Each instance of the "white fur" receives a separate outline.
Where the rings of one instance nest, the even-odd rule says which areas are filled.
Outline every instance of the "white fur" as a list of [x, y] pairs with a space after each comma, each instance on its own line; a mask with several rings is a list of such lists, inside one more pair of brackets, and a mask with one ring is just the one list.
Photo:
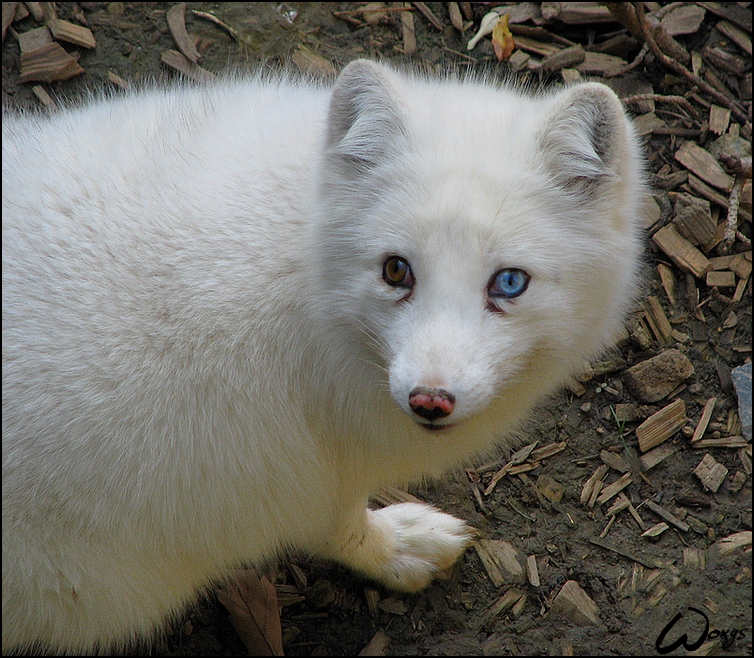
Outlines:
[[[613, 339], [633, 294], [640, 245], [638, 211], [642, 188], [637, 142], [613, 92], [590, 83], [548, 96], [532, 97], [484, 82], [422, 79], [361, 60], [347, 67], [333, 88], [283, 80], [227, 81], [209, 88], [172, 88], [107, 99], [46, 118], [3, 116], [2, 178], [3, 651], [40, 645], [50, 650], [76, 652], [115, 645], [152, 632], [203, 588], [243, 561], [260, 561], [290, 547], [338, 560], [394, 588], [415, 591], [458, 558], [470, 541], [467, 525], [429, 507], [407, 504], [367, 512], [367, 499], [378, 487], [436, 474], [503, 439], [535, 403]], [[423, 429], [407, 403], [415, 386], [443, 388], [455, 395], [455, 407], [441, 432]], [[486, 292], [490, 277], [504, 266], [524, 269], [532, 278], [526, 293], [491, 310]], [[391, 254], [407, 258], [417, 281], [408, 299], [382, 279], [382, 262]]]

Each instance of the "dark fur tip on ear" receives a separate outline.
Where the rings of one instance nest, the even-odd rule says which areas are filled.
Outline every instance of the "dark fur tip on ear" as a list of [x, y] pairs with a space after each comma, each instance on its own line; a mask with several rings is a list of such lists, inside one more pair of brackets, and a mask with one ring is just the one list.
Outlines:
[[398, 106], [390, 69], [369, 60], [356, 60], [345, 67], [337, 80], [333, 90], [329, 108], [327, 132], [327, 145], [331, 153], [370, 165], [376, 164], [392, 150], [396, 148], [405, 132], [405, 124]]
[[624, 151], [628, 139], [627, 122], [620, 100], [610, 88], [598, 83], [585, 83], [562, 92], [554, 109], [543, 128], [541, 143], [544, 157], [552, 174], [558, 182], [569, 188], [589, 187], [615, 172], [619, 154]]

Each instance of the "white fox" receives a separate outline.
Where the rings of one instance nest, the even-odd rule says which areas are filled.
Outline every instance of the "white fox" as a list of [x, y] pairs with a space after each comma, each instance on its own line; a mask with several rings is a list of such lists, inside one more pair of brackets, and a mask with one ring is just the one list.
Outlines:
[[538, 401], [615, 338], [634, 295], [641, 242], [642, 163], [637, 140], [615, 94], [603, 84], [587, 83], [548, 95], [532, 95], [481, 80], [431, 79], [362, 60], [348, 65], [333, 86], [260, 77], [107, 98], [45, 118], [4, 114], [2, 147], [3, 651], [33, 648], [77, 653], [117, 646], [149, 634], [232, 568], [295, 549], [336, 560], [391, 588], [415, 592], [459, 558], [471, 540], [467, 524], [428, 506], [406, 503], [368, 511], [367, 500], [378, 488], [434, 475], [500, 443]]

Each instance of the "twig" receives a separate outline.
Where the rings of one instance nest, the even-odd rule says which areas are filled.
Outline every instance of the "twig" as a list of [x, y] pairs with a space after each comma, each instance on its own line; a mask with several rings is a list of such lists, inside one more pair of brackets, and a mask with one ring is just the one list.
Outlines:
[[364, 14], [374, 13], [393, 12], [414, 11], [413, 7], [408, 6], [404, 7], [390, 7], [368, 8], [360, 8], [344, 11], [332, 11], [333, 16], [340, 18], [344, 18], [347, 16], [352, 16]]
[[608, 72], [604, 74], [604, 78], [610, 78], [622, 75], [632, 70], [641, 64], [649, 51], [649, 45], [645, 42], [637, 55], [631, 63], [627, 64], [614, 72]]
[[719, 158], [722, 163], [732, 172], [747, 178], [752, 178], [752, 158], [751, 156], [740, 158], [736, 156], [727, 154], [721, 154]]
[[741, 176], [736, 176], [729, 198], [728, 205], [728, 212], [726, 221], [725, 234], [720, 246], [721, 253], [725, 254], [729, 252], [735, 240], [738, 220], [738, 212], [740, 201], [740, 197], [743, 185], [744, 178]]
[[666, 55], [658, 46], [652, 35], [652, 31], [645, 16], [643, 3], [633, 3], [636, 18], [642, 32], [642, 36], [658, 60], [675, 72], [685, 77], [722, 105], [729, 108], [736, 118], [744, 124], [747, 120], [747, 114], [735, 102], [719, 92], [706, 82], [691, 72], [682, 64]]
[[752, 176], [752, 161], [751, 157], [745, 158], [740, 158], [725, 154], [720, 156], [720, 159], [728, 168], [736, 173], [735, 181], [730, 193], [728, 205], [728, 212], [726, 222], [725, 234], [720, 246], [722, 253], [729, 253], [737, 236], [738, 214], [740, 199], [744, 181]]
[[416, 7], [435, 28], [440, 31], [444, 31], [444, 26], [440, 20], [438, 19], [427, 5], [426, 3], [422, 2], [413, 2], [412, 4]]
[[653, 12], [652, 15], [659, 21], [661, 21], [663, 17], [675, 9], [688, 4], [684, 2], [673, 2], [663, 6], [659, 9]]
[[670, 103], [678, 105], [688, 112], [692, 117], [698, 120], [699, 116], [696, 110], [686, 98], [679, 96], [669, 95], [662, 95], [650, 93], [645, 94], [637, 94], [623, 98], [623, 103], [628, 104], [644, 101], [652, 101]]
[[442, 46], [443, 50], [447, 52], [451, 53], [464, 59], [467, 61], [476, 63], [477, 60], [461, 52], [452, 49], [446, 46]]
[[191, 11], [196, 17], [208, 20], [216, 24], [226, 30], [231, 37], [237, 41], [242, 42], [244, 41], [241, 37], [234, 29], [217, 17], [210, 13], [191, 9]]

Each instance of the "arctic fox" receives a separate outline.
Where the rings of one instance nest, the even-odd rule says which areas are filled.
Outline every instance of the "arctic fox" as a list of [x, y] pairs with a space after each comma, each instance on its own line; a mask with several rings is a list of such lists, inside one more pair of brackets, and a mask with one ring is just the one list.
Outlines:
[[461, 556], [472, 534], [464, 522], [428, 506], [406, 503], [370, 511], [367, 499], [380, 487], [434, 475], [503, 441], [534, 404], [614, 339], [634, 294], [641, 241], [642, 166], [638, 143], [619, 100], [608, 87], [590, 82], [547, 95], [531, 95], [481, 79], [429, 78], [360, 59], [347, 66], [333, 86], [262, 77], [107, 98], [45, 118], [3, 114], [2, 215], [3, 651], [32, 648], [78, 652], [115, 647], [152, 632], [230, 569], [293, 549], [336, 560], [393, 589], [416, 592]]

